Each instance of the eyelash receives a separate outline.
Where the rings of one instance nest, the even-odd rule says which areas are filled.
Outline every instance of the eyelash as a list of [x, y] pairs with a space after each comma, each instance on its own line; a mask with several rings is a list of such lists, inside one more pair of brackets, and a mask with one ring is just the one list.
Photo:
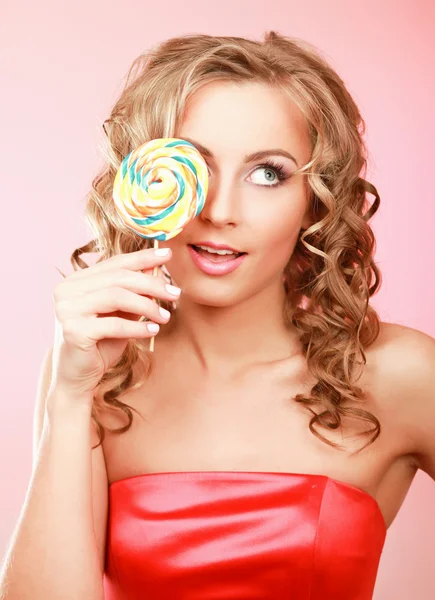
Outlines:
[[258, 184], [262, 187], [267, 187], [272, 188], [282, 186], [283, 182], [291, 177], [291, 173], [286, 170], [283, 165], [277, 163], [271, 159], [268, 159], [259, 165], [257, 165], [256, 169], [261, 168], [269, 169], [274, 170], [276, 174], [278, 179], [278, 183], [275, 183], [270, 185], [266, 185]]
[[263, 168], [270, 169], [276, 172], [278, 178], [278, 182], [270, 185], [264, 185], [261, 187], [277, 187], [283, 184], [284, 181], [291, 177], [291, 174], [285, 169], [283, 165], [277, 163], [271, 159], [267, 159], [265, 162], [257, 166], [257, 168]]

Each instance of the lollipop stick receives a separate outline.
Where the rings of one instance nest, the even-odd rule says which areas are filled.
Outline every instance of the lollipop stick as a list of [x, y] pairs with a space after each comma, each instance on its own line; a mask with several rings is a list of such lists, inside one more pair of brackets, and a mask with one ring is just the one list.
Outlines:
[[[155, 336], [154, 336], [150, 338], [149, 351], [152, 352], [154, 351], [154, 342]], [[158, 276], [158, 266], [155, 266], [153, 269], [153, 276]], [[158, 249], [158, 240], [156, 239], [154, 239], [154, 249]], [[153, 302], [157, 302], [156, 298], [153, 298]]]

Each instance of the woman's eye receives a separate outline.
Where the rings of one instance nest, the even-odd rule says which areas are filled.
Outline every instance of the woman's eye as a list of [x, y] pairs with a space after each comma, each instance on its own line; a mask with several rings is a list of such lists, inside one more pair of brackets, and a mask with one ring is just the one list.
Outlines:
[[[265, 187], [277, 187], [283, 184], [285, 180], [291, 177], [291, 173], [288, 173], [283, 165], [272, 163], [274, 164], [268, 164], [258, 165], [251, 174], [250, 177], [254, 177], [253, 183]], [[213, 175], [208, 165], [207, 164], [208, 173], [209, 177]]]
[[263, 172], [257, 179], [256, 181], [255, 176], [253, 182], [260, 185], [270, 185], [274, 186], [279, 184], [279, 178], [277, 172], [273, 168], [269, 167], [259, 166], [261, 167], [256, 168], [251, 175], [251, 177], [259, 173]]
[[281, 185], [291, 176], [282, 165], [275, 163], [266, 164], [260, 165], [253, 171], [252, 176], [259, 172], [263, 171], [263, 175], [260, 175], [259, 180], [254, 180], [255, 184], [262, 185], [265, 187], [276, 187]]

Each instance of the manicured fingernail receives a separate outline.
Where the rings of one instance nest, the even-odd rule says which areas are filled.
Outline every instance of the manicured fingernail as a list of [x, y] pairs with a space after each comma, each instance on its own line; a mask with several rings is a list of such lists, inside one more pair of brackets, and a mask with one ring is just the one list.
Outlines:
[[170, 318], [171, 314], [170, 312], [162, 307], [159, 307], [159, 311], [162, 317], [166, 319]]
[[150, 332], [155, 333], [157, 333], [159, 330], [159, 325], [154, 323], [149, 323], [148, 325], [147, 323], [147, 328]]
[[168, 248], [159, 248], [154, 251], [156, 256], [165, 256], [169, 254], [170, 249]]
[[181, 291], [181, 289], [175, 286], [168, 284], [166, 284], [166, 288], [169, 293], [176, 296], [180, 295]]

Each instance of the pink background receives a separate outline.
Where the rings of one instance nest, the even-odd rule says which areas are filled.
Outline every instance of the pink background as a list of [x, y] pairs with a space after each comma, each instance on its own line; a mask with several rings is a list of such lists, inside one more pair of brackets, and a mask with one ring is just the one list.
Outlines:
[[[21, 0], [0, 0], [1, 121], [2, 207], [3, 230], [1, 238], [2, 308], [0, 312], [2, 340], [2, 409], [0, 423], [0, 479], [2, 483], [0, 523], [0, 550], [3, 554], [19, 514], [31, 473], [33, 407], [40, 364], [53, 336], [52, 288], [61, 280], [54, 266], [70, 273], [69, 254], [91, 238], [83, 219], [84, 197], [101, 162], [97, 152], [101, 125], [119, 91], [122, 79], [133, 59], [153, 43], [172, 36], [187, 33], [206, 33], [260, 38], [265, 30], [276, 29], [286, 35], [304, 38], [318, 46], [341, 75], [356, 100], [367, 123], [370, 157], [368, 177], [381, 193], [381, 210], [372, 222], [378, 241], [377, 261], [383, 271], [384, 285], [373, 302], [383, 320], [404, 324], [435, 336], [434, 301], [435, 254], [433, 250], [435, 209], [433, 178], [435, 81], [434, 52], [435, 3], [429, 1], [367, 0], [363, 3], [341, 0], [292, 2], [288, 0], [208, 2], [204, 1], [156, 2], [98, 0], [25, 2]], [[435, 597], [435, 484], [419, 471], [397, 519], [389, 529], [376, 587], [375, 600], [428, 600]]]

